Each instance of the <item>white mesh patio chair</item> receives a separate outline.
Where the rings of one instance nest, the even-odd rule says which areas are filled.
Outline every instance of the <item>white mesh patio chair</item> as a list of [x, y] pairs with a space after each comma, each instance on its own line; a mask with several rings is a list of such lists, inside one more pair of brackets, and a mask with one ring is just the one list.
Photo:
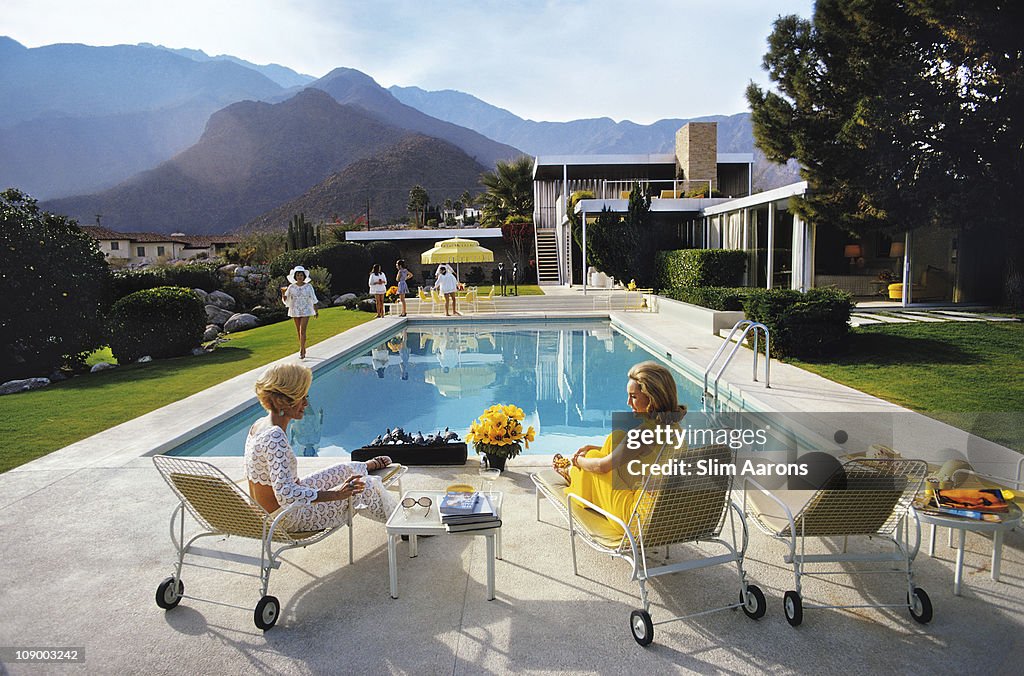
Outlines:
[[[818, 490], [790, 490], [770, 491], [748, 476], [744, 481], [744, 509], [763, 533], [789, 544], [783, 562], [794, 567], [795, 589], [785, 592], [783, 606], [786, 619], [794, 627], [802, 623], [804, 609], [883, 607], [907, 608], [914, 620], [923, 624], [930, 621], [933, 613], [930, 599], [925, 591], [914, 584], [912, 565], [922, 543], [920, 524], [910, 505], [923, 484], [928, 465], [922, 460], [890, 459], [857, 459], [843, 464]], [[801, 576], [812, 574], [806, 569], [815, 565], [813, 576], [850, 574], [846, 569], [821, 569], [816, 566], [835, 563], [858, 564], [857, 574], [898, 574], [906, 577], [906, 601], [892, 604], [804, 605], [802, 597]], [[848, 552], [849, 538], [857, 536], [891, 542], [894, 547], [879, 551]], [[842, 538], [842, 551], [810, 554], [805, 551], [809, 538]], [[889, 564], [877, 569], [859, 569], [862, 563]], [[914, 530], [914, 541], [911, 547], [909, 533], [912, 523]]]
[[[553, 470], [544, 470], [530, 476], [536, 486], [537, 518], [539, 522], [541, 498], [545, 497], [568, 523], [574, 574], [578, 575], [576, 540], [577, 536], [597, 551], [622, 559], [632, 567], [631, 580], [639, 583], [642, 608], [631, 612], [630, 627], [633, 637], [640, 646], [648, 646], [653, 640], [655, 624], [661, 624], [721, 610], [740, 608], [753, 620], [764, 616], [766, 605], [764, 594], [756, 585], [748, 583], [743, 564], [748, 538], [746, 523], [741, 507], [730, 499], [733, 476], [671, 476], [649, 475], [644, 478], [641, 492], [627, 523], [576, 494], [564, 495], [565, 481]], [[646, 584], [652, 578], [663, 575], [734, 563], [738, 574], [738, 602], [690, 614], [652, 622]], [[710, 446], [686, 450], [662, 449], [655, 464], [677, 459], [686, 463], [708, 462], [727, 463], [734, 461], [733, 453], [725, 446]], [[723, 554], [674, 562], [670, 561], [669, 546], [683, 543], [720, 545], [727, 551]], [[654, 561], [651, 549], [665, 547], [664, 560]], [[732, 538], [728, 542], [720, 536], [728, 519]]]
[[[283, 518], [298, 505], [292, 505], [269, 513], [218, 468], [207, 462], [191, 458], [159, 455], [153, 458], [156, 467], [180, 502], [171, 515], [170, 536], [178, 554], [173, 575], [163, 580], [156, 590], [156, 605], [166, 610], [176, 607], [184, 595], [182, 572], [186, 554], [229, 560], [258, 565], [260, 570], [260, 597], [254, 609], [254, 622], [259, 629], [266, 630], [274, 626], [280, 613], [280, 603], [276, 597], [267, 595], [271, 571], [281, 566], [279, 556], [286, 550], [312, 545], [348, 525], [348, 548], [349, 564], [353, 562], [352, 504], [350, 498], [348, 522], [342, 526], [314, 531], [295, 531], [284, 528]], [[200, 548], [193, 545], [198, 539], [212, 536], [232, 536], [260, 541], [260, 557]], [[382, 477], [385, 487], [397, 483], [401, 491], [401, 477], [408, 470], [403, 465], [394, 465], [374, 473]], [[201, 530], [185, 540], [185, 512], [191, 516]]]

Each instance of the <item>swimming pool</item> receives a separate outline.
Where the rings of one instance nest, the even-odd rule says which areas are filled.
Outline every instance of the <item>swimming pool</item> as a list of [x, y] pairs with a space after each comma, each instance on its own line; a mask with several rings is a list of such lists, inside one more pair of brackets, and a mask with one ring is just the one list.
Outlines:
[[[493, 403], [516, 404], [526, 412], [525, 424], [533, 425], [538, 435], [526, 454], [569, 453], [584, 444], [600, 445], [610, 430], [613, 412], [627, 411], [625, 387], [628, 370], [635, 363], [652, 359], [666, 365], [676, 373], [680, 401], [693, 410], [700, 410], [701, 385], [692, 374], [683, 374], [677, 365], [666, 362], [603, 320], [572, 321], [504, 323], [413, 324], [363, 350], [359, 350], [315, 371], [305, 422], [292, 424], [293, 444], [298, 455], [342, 456], [372, 441], [388, 428], [401, 427], [413, 434], [420, 431], [425, 435], [447, 427], [464, 437], [471, 421]], [[169, 452], [174, 455], [242, 456], [245, 436], [251, 423], [266, 413], [256, 404]], [[319, 431], [319, 442], [308, 446], [294, 440], [304, 433], [315, 439]]]

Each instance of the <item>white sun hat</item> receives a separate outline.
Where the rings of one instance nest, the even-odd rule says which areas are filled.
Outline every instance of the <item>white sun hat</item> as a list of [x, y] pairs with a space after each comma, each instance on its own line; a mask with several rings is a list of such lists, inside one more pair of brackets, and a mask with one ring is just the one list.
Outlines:
[[305, 281], [308, 282], [310, 281], [310, 273], [302, 266], [296, 266], [288, 273], [287, 278], [289, 282], [293, 284], [297, 283], [295, 277], [296, 273], [302, 272], [305, 276]]

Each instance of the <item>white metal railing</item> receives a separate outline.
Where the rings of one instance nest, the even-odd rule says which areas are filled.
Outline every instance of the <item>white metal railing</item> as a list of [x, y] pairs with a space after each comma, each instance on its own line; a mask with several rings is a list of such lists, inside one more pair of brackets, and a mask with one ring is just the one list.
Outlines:
[[714, 179], [634, 179], [630, 180], [603, 180], [602, 185], [602, 194], [597, 198], [604, 199], [620, 199], [622, 193], [629, 191], [634, 183], [646, 184], [652, 191], [652, 197], [659, 198], [661, 190], [671, 190], [673, 194], [682, 197], [681, 193], [689, 192], [701, 188], [707, 187], [707, 197], [711, 197], [714, 186]]
[[738, 330], [743, 329], [739, 338], [733, 345], [732, 349], [726, 357], [715, 377], [713, 398], [717, 407], [719, 399], [719, 384], [721, 377], [739, 348], [744, 342], [749, 332], [753, 331], [753, 380], [757, 383], [757, 366], [759, 353], [758, 344], [758, 331], [763, 331], [765, 339], [765, 387], [770, 388], [770, 331], [764, 324], [747, 319], [737, 322], [704, 371], [704, 379], [702, 399], [705, 409], [709, 392], [708, 387], [708, 379], [710, 373]]

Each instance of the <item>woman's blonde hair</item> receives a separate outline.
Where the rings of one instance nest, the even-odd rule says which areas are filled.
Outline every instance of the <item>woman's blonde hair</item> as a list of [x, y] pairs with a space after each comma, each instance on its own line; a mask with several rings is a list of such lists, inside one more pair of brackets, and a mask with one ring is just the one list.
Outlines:
[[665, 366], [651, 360], [635, 364], [628, 373], [628, 378], [638, 383], [640, 390], [650, 398], [650, 405], [646, 413], [665, 413], [678, 414], [681, 410], [684, 415], [687, 407], [679, 405], [676, 383], [672, 374]]
[[279, 411], [303, 399], [308, 393], [312, 380], [312, 372], [308, 367], [293, 363], [282, 363], [273, 366], [266, 370], [258, 379], [255, 386], [256, 394], [261, 404], [268, 412]]

